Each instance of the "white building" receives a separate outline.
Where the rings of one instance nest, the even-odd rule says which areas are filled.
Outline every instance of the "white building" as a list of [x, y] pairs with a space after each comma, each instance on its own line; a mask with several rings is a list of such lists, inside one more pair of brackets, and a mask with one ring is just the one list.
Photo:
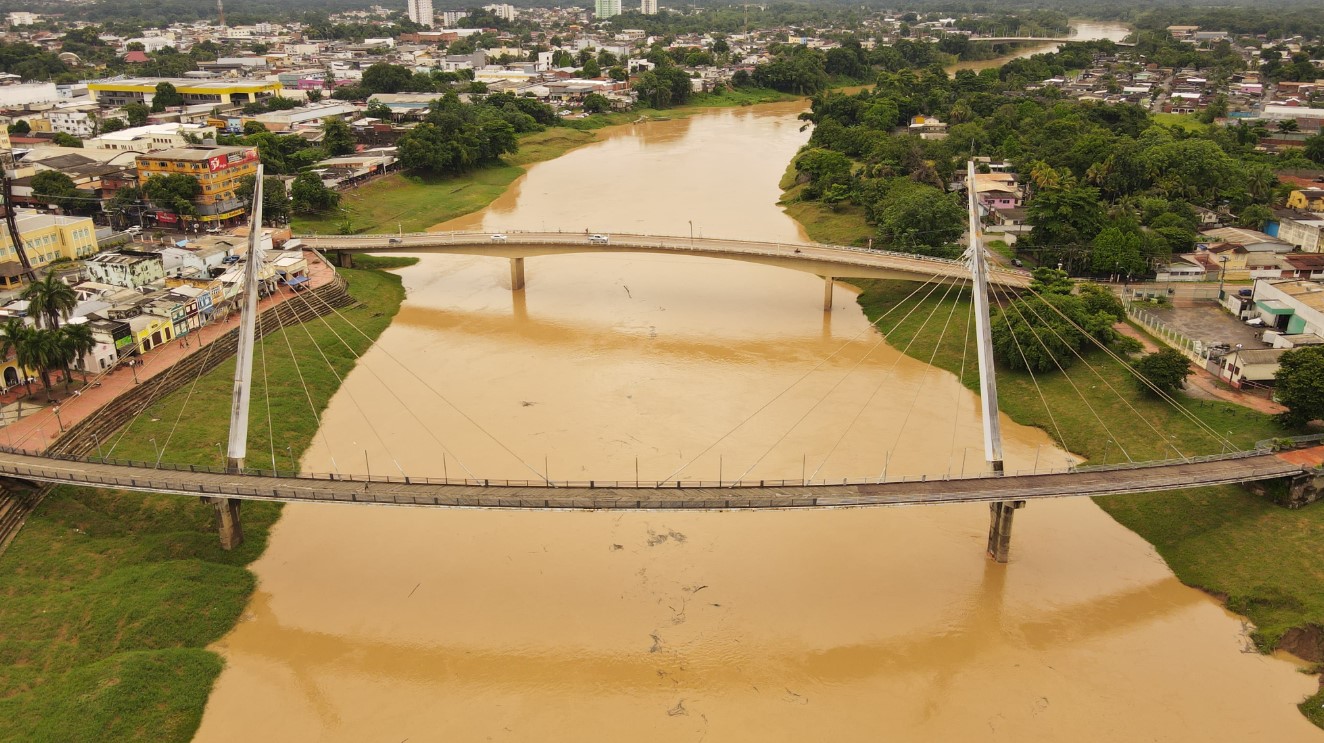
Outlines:
[[432, 0], [407, 0], [407, 9], [410, 20], [425, 27], [432, 27], [434, 24], [434, 16]]
[[30, 12], [20, 11], [8, 13], [6, 17], [9, 24], [13, 26], [27, 26], [34, 25], [41, 21], [42, 16]]
[[621, 0], [596, 0], [596, 11], [595, 16], [598, 18], [604, 18], [613, 17], [621, 14]]
[[447, 10], [442, 12], [442, 25], [445, 27], [454, 27], [458, 25], [460, 20], [468, 15], [466, 10]]
[[99, 253], [89, 259], [85, 263], [92, 280], [101, 283], [131, 288], [137, 288], [161, 280], [164, 276], [162, 260], [158, 257], [133, 256], [114, 252]]
[[171, 122], [133, 127], [110, 133], [103, 133], [99, 136], [84, 140], [84, 149], [94, 150], [132, 151], [141, 153], [187, 146], [189, 142], [185, 135], [201, 140], [215, 137], [217, 133], [215, 127], [196, 124], [184, 124]]
[[486, 5], [483, 9], [492, 13], [497, 17], [509, 21], [513, 21], [517, 16], [517, 10], [513, 5], [507, 4], [494, 4]]
[[47, 112], [46, 117], [50, 124], [52, 132], [69, 134], [80, 139], [85, 139], [94, 135], [98, 122], [96, 117], [97, 107], [93, 105], [62, 109], [58, 109]]
[[648, 15], [656, 15], [658, 12], [658, 5], [657, 0], [641, 0], [640, 9], [641, 14]]

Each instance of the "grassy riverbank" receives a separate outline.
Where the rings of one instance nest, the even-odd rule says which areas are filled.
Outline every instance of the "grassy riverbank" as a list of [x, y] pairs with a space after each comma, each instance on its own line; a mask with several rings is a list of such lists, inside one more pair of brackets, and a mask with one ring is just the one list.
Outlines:
[[340, 211], [324, 215], [295, 217], [292, 226], [296, 233], [338, 234], [353, 233], [420, 232], [446, 221], [484, 208], [504, 192], [512, 182], [525, 172], [525, 166], [553, 159], [577, 147], [596, 141], [595, 130], [636, 121], [641, 118], [682, 118], [714, 109], [747, 106], [763, 103], [793, 101], [801, 97], [761, 88], [750, 88], [716, 94], [700, 94], [690, 104], [672, 109], [637, 108], [629, 112], [592, 115], [583, 119], [567, 119], [563, 125], [520, 136], [518, 153], [503, 158], [502, 165], [477, 170], [461, 176], [437, 177], [395, 173], [342, 194]]
[[[1287, 629], [1324, 624], [1324, 503], [1293, 511], [1281, 508], [1237, 485], [1101, 498], [1095, 500], [1110, 516], [1154, 545], [1180, 580], [1225, 598], [1229, 608], [1248, 617], [1257, 627], [1253, 637], [1262, 650], [1274, 649]], [[1000, 409], [1018, 423], [1042, 428], [1067, 449], [1095, 462], [1118, 462], [1123, 456], [1117, 440], [1133, 460], [1142, 461], [1175, 456], [1174, 445], [1185, 454], [1217, 453], [1220, 447], [1193, 421], [1197, 420], [1228, 436], [1243, 449], [1262, 439], [1300, 432], [1284, 430], [1269, 416], [1228, 403], [1181, 398], [1181, 410], [1140, 393], [1127, 372], [1098, 353], [1088, 359], [1100, 374], [1096, 376], [1079, 363], [1069, 371], [1076, 388], [1060, 373], [1039, 375], [1038, 384], [1053, 410], [1049, 416], [1029, 374], [1001, 372], [998, 379]], [[878, 323], [891, 345], [926, 363], [935, 350], [937, 324], [945, 320], [955, 303], [954, 326], [962, 324], [969, 306], [968, 295], [943, 301], [940, 288], [894, 329], [914, 300]], [[919, 285], [907, 282], [861, 280], [860, 304], [871, 321], [897, 305]], [[933, 357], [933, 364], [955, 374], [962, 372], [964, 333], [949, 331]], [[977, 391], [974, 346], [965, 355], [963, 385]], [[929, 327], [909, 346], [924, 319], [932, 315]], [[1320, 725], [1324, 718], [1317, 710], [1310, 718]]]
[[794, 159], [788, 166], [779, 184], [783, 194], [779, 203], [787, 214], [801, 224], [812, 241], [834, 245], [867, 246], [876, 231], [867, 223], [864, 208], [854, 204], [843, 203], [834, 209], [818, 201], [799, 199], [807, 184], [797, 184]]
[[575, 148], [596, 140], [594, 133], [561, 127], [553, 128], [521, 136], [519, 153], [503, 158], [503, 165], [479, 169], [461, 176], [443, 177], [421, 176], [397, 172], [341, 194], [341, 212], [313, 217], [298, 216], [291, 225], [296, 233], [341, 234], [347, 225], [351, 233], [421, 232], [437, 224], [484, 208], [504, 192], [511, 183], [525, 172], [525, 166], [557, 157]]
[[[243, 512], [246, 543], [234, 552], [220, 551], [213, 523], [213, 509], [191, 498], [60, 487], [47, 497], [0, 560], [0, 716], [0, 741], [188, 741], [198, 726], [210, 690], [223, 665], [220, 657], [205, 648], [234, 627], [254, 588], [255, 578], [245, 567], [262, 553], [280, 508], [274, 504], [246, 503]], [[320, 319], [271, 335], [264, 342], [277, 461], [284, 468], [305, 449], [317, 430], [304, 389], [320, 413], [356, 360]], [[156, 455], [150, 437], [167, 446], [164, 461], [218, 463], [217, 443], [226, 441], [233, 361], [229, 360], [198, 380], [191, 396], [188, 386], [154, 404], [129, 427], [112, 455], [148, 461]], [[398, 277], [377, 271], [346, 270], [351, 293], [363, 304], [341, 312], [373, 340], [388, 326], [405, 295]], [[259, 467], [270, 455], [261, 352], [256, 356], [250, 461]], [[327, 320], [359, 354], [372, 344], [333, 315]], [[291, 348], [305, 377], [302, 384], [291, 361]], [[336, 369], [333, 374], [314, 348], [314, 341]], [[188, 415], [177, 417], [188, 397]]]

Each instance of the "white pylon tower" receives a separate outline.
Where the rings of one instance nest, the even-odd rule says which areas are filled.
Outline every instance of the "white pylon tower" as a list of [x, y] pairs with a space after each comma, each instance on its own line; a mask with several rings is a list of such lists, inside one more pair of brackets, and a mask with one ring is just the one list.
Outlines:
[[258, 298], [261, 270], [263, 265], [262, 230], [263, 166], [259, 163], [255, 176], [248, 248], [242, 286], [243, 305], [241, 310], [228, 444], [227, 465], [231, 470], [238, 471], [244, 467], [247, 438]]
[[[985, 456], [995, 476], [1002, 476], [1004, 469], [995, 369], [990, 324], [990, 303], [988, 293], [986, 256], [980, 238], [979, 206], [975, 180], [975, 165], [973, 160], [968, 162], [967, 185], [969, 215], [968, 246], [965, 256], [971, 270], [980, 384], [980, 400]], [[990, 503], [990, 528], [988, 540], [988, 552], [991, 558], [1000, 563], [1008, 562], [1012, 521], [1015, 511], [1026, 503], [1021, 501], [1001, 501]]]

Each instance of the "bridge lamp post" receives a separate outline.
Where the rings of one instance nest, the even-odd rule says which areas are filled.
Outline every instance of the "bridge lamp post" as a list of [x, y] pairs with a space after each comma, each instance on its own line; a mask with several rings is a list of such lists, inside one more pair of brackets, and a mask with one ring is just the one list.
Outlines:
[[225, 463], [225, 459], [224, 454], [222, 449], [222, 445], [220, 442], [216, 442], [215, 446], [216, 446], [218, 453], [218, 457], [220, 460], [221, 466], [224, 467]]
[[154, 449], [156, 453], [156, 458], [155, 462], [158, 466], [161, 459], [161, 453], [156, 439], [153, 437], [149, 439], [153, 445]]
[[92, 437], [97, 448], [99, 458], [103, 460], [105, 459], [103, 451], [102, 452], [101, 442], [98, 435], [93, 432]]
[[1105, 445], [1102, 464], [1106, 466], [1109, 450], [1109, 445], [1115, 443], [1109, 438], [1105, 440]]
[[689, 227], [689, 231], [690, 247], [693, 248], [694, 237], [693, 230], [693, 224], [692, 220], [688, 220]]
[[298, 465], [292, 452], [292, 445], [288, 445], [284, 448], [286, 448], [290, 458], [292, 465], [292, 471], [297, 473], [298, 469]]
[[966, 464], [970, 447], [963, 447], [963, 455], [961, 473], [962, 478], [965, 476]]
[[1037, 474], [1037, 467], [1039, 460], [1043, 444], [1039, 444], [1036, 449], [1036, 454], [1033, 467], [1033, 471]]
[[136, 359], [130, 359], [129, 364], [128, 364], [133, 374], [134, 380], [135, 385], [139, 384], [139, 380], [136, 371], [136, 367], [138, 363]]

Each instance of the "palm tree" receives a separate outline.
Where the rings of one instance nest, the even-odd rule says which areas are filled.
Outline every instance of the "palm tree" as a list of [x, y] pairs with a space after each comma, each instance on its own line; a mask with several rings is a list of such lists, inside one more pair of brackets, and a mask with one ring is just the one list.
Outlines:
[[6, 357], [13, 352], [20, 377], [26, 386], [28, 397], [32, 393], [28, 370], [36, 367], [32, 354], [32, 336], [35, 331], [22, 318], [10, 318], [0, 329], [0, 354]]
[[[68, 354], [69, 363], [73, 363], [83, 358], [96, 347], [97, 342], [92, 333], [90, 326], [85, 323], [78, 323], [64, 325], [61, 330], [62, 340]], [[87, 382], [87, 370], [82, 367], [83, 381]], [[69, 373], [66, 365], [66, 389], [68, 389]]]
[[42, 280], [33, 282], [23, 291], [22, 298], [29, 302], [29, 313], [34, 315], [40, 324], [44, 325], [51, 330], [58, 330], [61, 321], [69, 318], [78, 301], [77, 294], [51, 271]]
[[43, 329], [34, 329], [29, 337], [27, 344], [29, 348], [30, 359], [39, 371], [41, 380], [46, 393], [48, 402], [54, 402], [51, 390], [50, 375], [51, 370], [65, 367], [68, 359], [68, 353], [65, 345], [62, 341], [62, 334], [55, 330]]
[[1298, 131], [1299, 127], [1298, 122], [1294, 119], [1286, 119], [1278, 122], [1277, 125], [1278, 132], [1286, 133]]

